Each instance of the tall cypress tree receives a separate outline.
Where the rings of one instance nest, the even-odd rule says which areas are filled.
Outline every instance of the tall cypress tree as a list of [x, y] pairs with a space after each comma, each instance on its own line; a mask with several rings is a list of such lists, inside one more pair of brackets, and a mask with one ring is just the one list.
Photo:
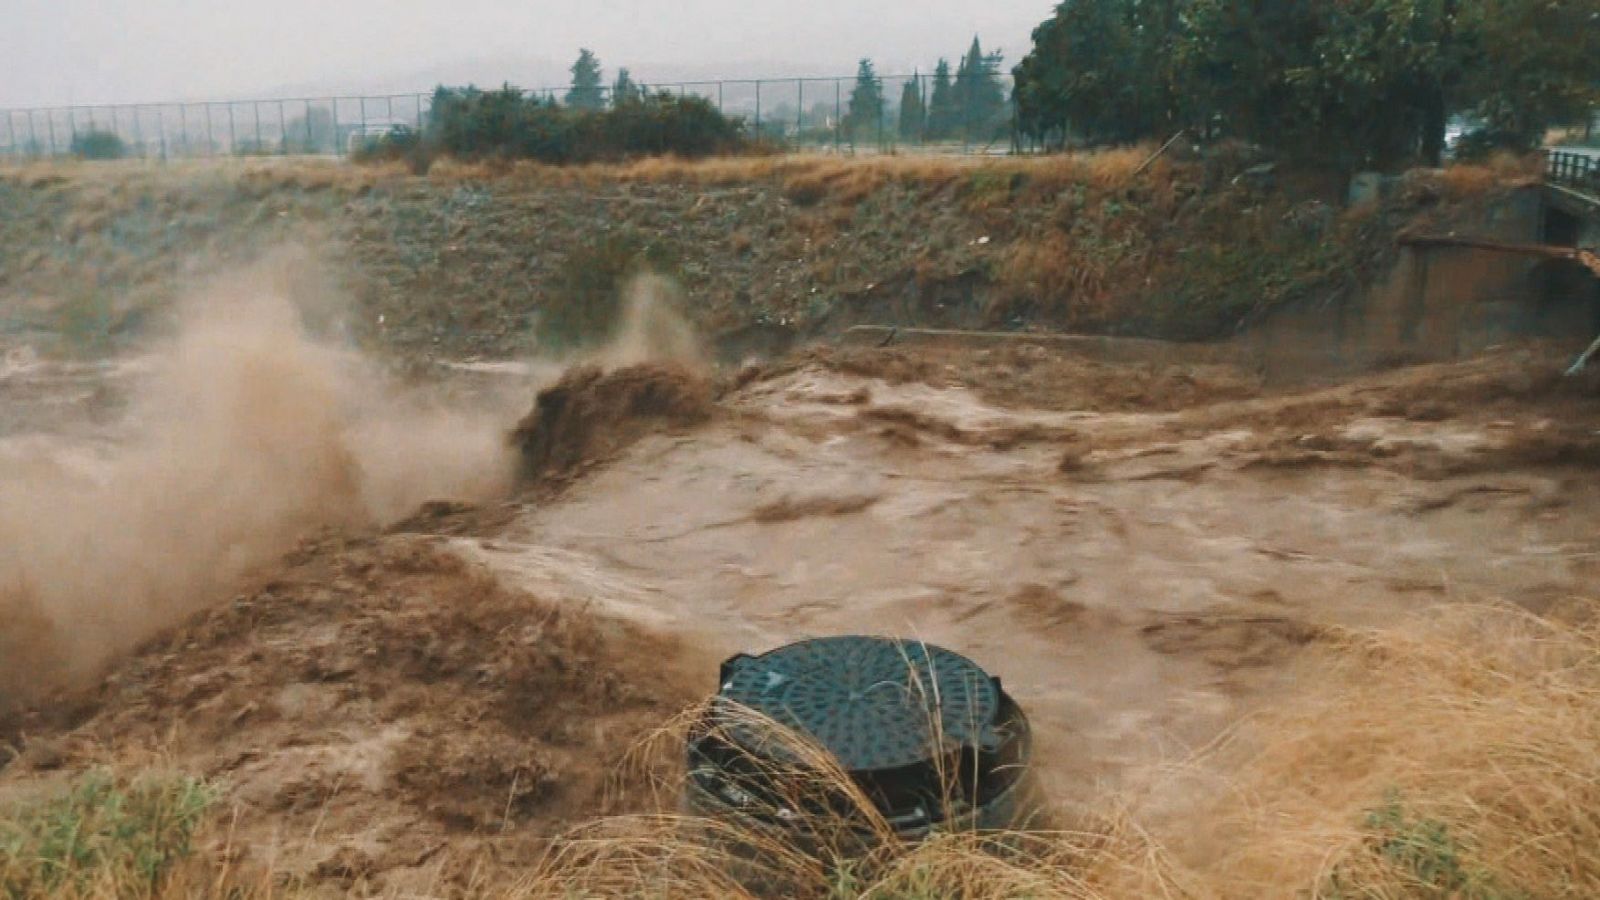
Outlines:
[[922, 84], [920, 75], [916, 74], [904, 84], [900, 105], [898, 131], [901, 140], [920, 140], [924, 133], [927, 117], [922, 96]]
[[952, 90], [956, 113], [955, 130], [965, 138], [986, 141], [993, 137], [996, 130], [1005, 120], [1005, 92], [998, 73], [1003, 58], [1001, 53], [985, 54], [976, 35], [966, 55], [961, 60]]
[[619, 69], [618, 74], [613, 86], [611, 100], [613, 106], [618, 107], [643, 100], [644, 94], [643, 88], [634, 82], [628, 69], [624, 67]]
[[882, 127], [884, 104], [881, 84], [870, 59], [864, 58], [860, 61], [855, 85], [850, 96], [848, 112], [845, 117], [845, 125], [852, 143], [862, 139], [873, 139]]
[[955, 133], [958, 114], [951, 77], [950, 65], [946, 59], [940, 57], [935, 70], [927, 114], [928, 118], [927, 130], [931, 139], [945, 139]]
[[602, 72], [600, 62], [595, 54], [587, 49], [582, 49], [578, 58], [571, 68], [572, 76], [571, 88], [565, 97], [565, 103], [572, 108], [597, 110], [603, 108], [605, 104], [604, 92], [602, 88]]

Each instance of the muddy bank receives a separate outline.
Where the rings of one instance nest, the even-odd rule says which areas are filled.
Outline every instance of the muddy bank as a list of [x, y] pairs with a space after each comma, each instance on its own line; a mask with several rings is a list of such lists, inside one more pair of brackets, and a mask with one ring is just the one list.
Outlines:
[[510, 854], [536, 854], [540, 841], [571, 823], [606, 809], [627, 810], [648, 800], [649, 784], [624, 778], [623, 757], [657, 725], [694, 701], [697, 682], [676, 641], [532, 596], [422, 535], [308, 541], [266, 582], [142, 647], [96, 690], [31, 710], [12, 722], [4, 740], [22, 752], [4, 773], [13, 782], [83, 768], [141, 747], [159, 748], [170, 766], [228, 784], [236, 865], [356, 890], [404, 890], [407, 885], [465, 883], [473, 873], [450, 868], [489, 842]]
[[714, 410], [712, 384], [706, 377], [682, 366], [648, 363], [606, 371], [597, 366], [579, 366], [567, 372], [556, 384], [539, 392], [533, 410], [514, 428], [509, 441], [520, 455], [520, 473], [525, 483], [559, 475], [602, 461], [653, 431], [700, 424], [710, 419]]

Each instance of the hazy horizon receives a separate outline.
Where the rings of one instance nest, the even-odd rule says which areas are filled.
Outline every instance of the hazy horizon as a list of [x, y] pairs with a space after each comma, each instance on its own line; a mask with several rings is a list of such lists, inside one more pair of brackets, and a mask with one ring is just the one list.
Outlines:
[[928, 68], [939, 55], [954, 59], [977, 33], [986, 48], [1004, 50], [1008, 66], [1028, 51], [1031, 29], [1048, 16], [1056, 0], [998, 0], [983, 4], [950, 0], [864, 4], [827, 0], [807, 6], [763, 0], [686, 0], [676, 3], [642, 0], [564, 6], [464, 0], [446, 4], [404, 0], [349, 0], [336, 4], [281, 0], [271, 5], [163, 0], [1, 0], [18, 26], [0, 31], [0, 108], [264, 97], [275, 95], [424, 91], [439, 83], [517, 84], [527, 88], [560, 85], [580, 46], [597, 52], [610, 78], [623, 65], [644, 81], [852, 74], [859, 57], [871, 57], [886, 75]]

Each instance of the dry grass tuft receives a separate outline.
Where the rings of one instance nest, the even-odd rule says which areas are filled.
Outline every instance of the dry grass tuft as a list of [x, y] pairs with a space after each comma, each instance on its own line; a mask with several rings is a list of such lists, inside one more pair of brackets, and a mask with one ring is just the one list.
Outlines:
[[[912, 845], [889, 839], [887, 827], [826, 755], [793, 742], [794, 763], [782, 773], [792, 804], [826, 803], [840, 812], [802, 835], [681, 812], [682, 741], [700, 711], [689, 711], [631, 754], [618, 785], [652, 775], [657, 813], [599, 819], [557, 840], [539, 861], [460, 857], [470, 895], [514, 898], [617, 897], [962, 898], [1479, 898], [1600, 897], [1600, 608], [1588, 601], [1547, 618], [1504, 606], [1443, 608], [1382, 631], [1343, 634], [1302, 656], [1301, 690], [1282, 698], [1282, 705], [1242, 724], [1220, 744], [1139, 795], [1115, 798], [1074, 830], [1000, 835], [955, 830]], [[156, 781], [155, 806], [106, 808], [107, 798], [131, 796], [133, 782], [101, 779], [0, 823], [8, 844], [0, 879], [14, 897], [280, 897], [300, 894], [308, 885], [230, 866], [229, 847], [184, 858], [205, 802], [191, 781]], [[66, 882], [37, 865], [47, 854], [15, 848], [71, 833], [100, 835]], [[164, 829], [98, 827], [145, 808], [157, 810]], [[140, 868], [130, 848], [157, 846], [158, 869]]]
[[1521, 155], [1500, 151], [1493, 154], [1485, 161], [1476, 163], [1456, 163], [1438, 171], [1433, 177], [1446, 196], [1452, 199], [1468, 199], [1480, 197], [1502, 187], [1518, 185], [1540, 177], [1543, 171], [1543, 160], [1537, 155]]
[[1280, 896], [1288, 885], [1320, 897], [1600, 897], [1600, 635], [1590, 603], [1567, 621], [1542, 618], [1508, 607], [1451, 607], [1398, 630], [1351, 635], [1310, 673], [1327, 685], [1251, 725], [1219, 753], [1238, 762], [1229, 797], [1206, 813], [1207, 835], [1184, 848], [1196, 887], [1209, 896]]
[[[1138, 823], [1137, 797], [1108, 805], [1109, 814], [1073, 832], [991, 835], [957, 831], [913, 845], [883, 840], [862, 853], [803, 854], [781, 836], [675, 814], [603, 820], [560, 841], [535, 874], [509, 891], [508, 896], [690, 896], [856, 898], [1014, 897], [1109, 898], [1175, 897], [1464, 898], [1600, 896], [1600, 631], [1589, 612], [1567, 624], [1503, 607], [1444, 609], [1395, 630], [1347, 635], [1305, 661], [1307, 691], [1279, 710], [1245, 724], [1225, 742], [1152, 791], [1169, 811], [1173, 795], [1196, 799], [1153, 835]], [[822, 785], [830, 775], [824, 762], [817, 770]]]

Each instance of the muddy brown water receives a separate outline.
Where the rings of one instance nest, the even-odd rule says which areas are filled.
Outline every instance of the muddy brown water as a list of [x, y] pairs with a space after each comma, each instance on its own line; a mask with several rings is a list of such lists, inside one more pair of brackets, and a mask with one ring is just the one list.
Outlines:
[[[1560, 469], [1419, 478], [1379, 461], [1414, 452], [1468, 459], [1522, 426], [1497, 422], [1335, 415], [1328, 428], [1372, 452], [1372, 464], [1262, 464], [1259, 433], [1248, 425], [1174, 431], [1175, 414], [1016, 411], [990, 406], [969, 390], [889, 384], [812, 367], [746, 389], [727, 401], [730, 415], [693, 433], [651, 437], [550, 502], [525, 508], [512, 526], [489, 538], [458, 537], [456, 546], [532, 591], [685, 635], [719, 653], [761, 651], [797, 639], [839, 633], [891, 634], [928, 640], [965, 653], [1002, 678], [1032, 716], [1053, 795], [1067, 802], [1146, 782], [1168, 764], [1182, 762], [1250, 710], [1294, 689], [1289, 661], [1330, 627], [1379, 625], [1442, 601], [1509, 599], [1536, 606], [1581, 593], [1593, 580], [1600, 541], [1592, 515], [1600, 500], [1594, 481]], [[1086, 464], [1063, 474], [1061, 435], [1102, 433], [1123, 435], [1110, 449], [1089, 449]]]
[[[1103, 792], [1150, 787], [1253, 711], [1295, 697], [1298, 654], [1339, 627], [1381, 626], [1440, 603], [1507, 599], [1537, 610], [1589, 591], [1600, 573], [1600, 488], [1579, 460], [1597, 458], [1600, 398], [1546, 401], [1526, 373], [1558, 358], [1501, 356], [1453, 368], [1412, 370], [1326, 390], [1248, 398], [1230, 381], [1183, 381], [1194, 402], [1156, 413], [1125, 399], [1114, 372], [1098, 371], [1098, 382], [1040, 379], [1039, 410], [1006, 405], [995, 391], [876, 377], [871, 367], [808, 362], [726, 393], [708, 422], [656, 432], [573, 474], [559, 491], [521, 499], [483, 525], [427, 539], [487, 566], [503, 586], [560, 607], [617, 617], [690, 648], [672, 664], [671, 691], [712, 691], [718, 658], [830, 633], [889, 634], [928, 640], [964, 653], [1003, 679], [1034, 721], [1046, 787], [1059, 802], [1092, 804]], [[176, 757], [273, 797], [294, 787], [271, 773], [302, 766], [306, 734], [332, 759], [306, 771], [333, 782], [360, 771], [367, 794], [344, 796], [339, 818], [356, 834], [380, 798], [405, 797], [388, 782], [390, 746], [367, 731], [404, 734], [413, 721], [349, 723], [337, 703], [313, 717], [243, 687], [192, 709], [146, 710], [153, 730], [217, 719], [260, 760], [199, 742]], [[75, 415], [45, 416], [98, 391], [122, 392], [139, 367], [63, 368], [20, 357], [0, 378], [9, 433], [0, 436], [0, 450], [51, 440], [63, 465], [80, 455], [90, 465], [116, 429]], [[211, 662], [161, 661], [186, 674], [154, 692], [179, 698], [198, 676], [225, 684], [257, 655], [234, 646]], [[386, 813], [399, 832], [454, 838], [403, 804]], [[307, 598], [362, 590], [345, 575], [305, 586]], [[1538, 434], [1542, 457], [1523, 461], [1504, 449]], [[125, 731], [108, 706], [98, 735]], [[255, 673], [265, 685], [300, 677], [288, 671]], [[1095, 390], [1121, 399], [1096, 406]]]

